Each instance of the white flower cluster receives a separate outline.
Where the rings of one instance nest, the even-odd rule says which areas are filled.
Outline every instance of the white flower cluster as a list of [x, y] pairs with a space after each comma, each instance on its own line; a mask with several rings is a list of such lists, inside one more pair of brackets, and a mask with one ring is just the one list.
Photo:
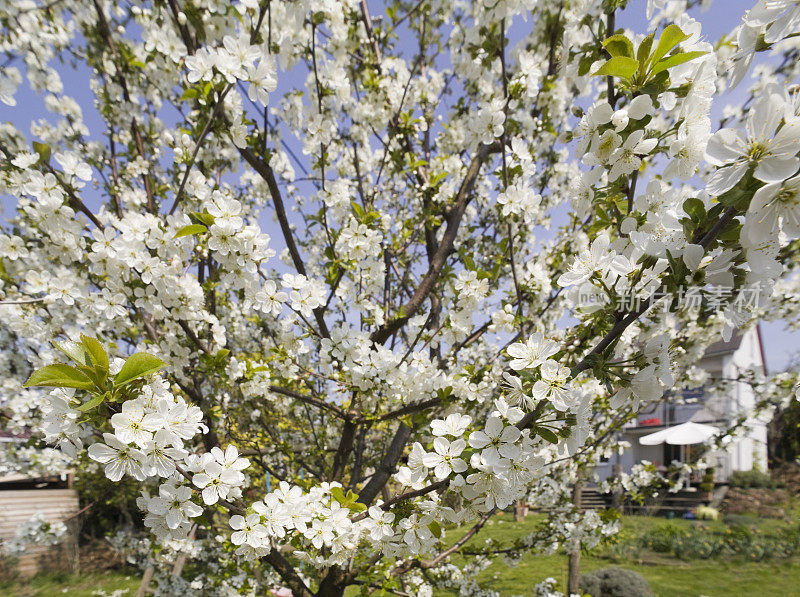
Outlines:
[[288, 291], [288, 298], [291, 309], [306, 318], [312, 317], [313, 310], [324, 304], [326, 298], [324, 285], [320, 280], [314, 279], [310, 279], [302, 274], [293, 275], [291, 274], [284, 274], [282, 278], [282, 284]]
[[648, 340], [641, 352], [647, 364], [641, 368], [634, 374], [627, 387], [620, 388], [612, 397], [610, 403], [611, 407], [615, 409], [620, 408], [626, 404], [632, 404], [635, 412], [639, 405], [656, 399], [663, 395], [665, 389], [674, 386], [674, 377], [672, 373], [672, 362], [670, 356], [670, 338], [665, 334], [661, 334]]
[[[540, 443], [531, 437], [529, 429], [521, 431], [515, 425], [524, 414], [521, 408], [510, 406], [501, 398], [495, 402], [497, 409], [490, 415], [482, 428], [471, 432], [465, 440], [466, 433], [472, 422], [471, 417], [455, 413], [442, 420], [432, 421], [432, 428], [434, 436], [432, 452], [427, 452], [420, 442], [415, 442], [408, 458], [408, 466], [401, 467], [394, 478], [403, 485], [416, 490], [425, 486], [431, 473], [437, 481], [449, 480], [449, 488], [465, 498], [465, 508], [456, 511], [448, 508], [444, 510], [451, 522], [458, 523], [473, 520], [482, 512], [505, 508], [526, 493], [526, 487], [541, 470]], [[471, 454], [467, 460], [461, 457], [469, 444]]]
[[508, 365], [515, 370], [538, 370], [541, 378], [534, 383], [531, 396], [525, 393], [518, 378], [507, 374], [505, 378], [509, 385], [508, 399], [511, 404], [523, 404], [530, 408], [540, 400], [548, 399], [557, 410], [564, 411], [576, 405], [569, 369], [561, 365], [551, 358], [561, 349], [558, 343], [545, 337], [537, 331], [524, 342], [518, 342], [508, 346], [507, 353], [512, 359]]
[[721, 194], [731, 189], [742, 180], [749, 168], [754, 167], [753, 178], [768, 183], [758, 189], [749, 205], [742, 234], [748, 248], [759, 249], [763, 247], [770, 252], [776, 252], [779, 245], [778, 238], [781, 233], [791, 237], [800, 236], [800, 176], [796, 175], [800, 159], [796, 156], [800, 148], [800, 96], [777, 92], [773, 89], [767, 89], [764, 95], [757, 100], [749, 112], [745, 132], [730, 128], [719, 129], [710, 139], [706, 153], [709, 162], [719, 167], [707, 183], [708, 193]]
[[[203, 514], [203, 507], [194, 501], [196, 493], [191, 486], [185, 484], [191, 472], [191, 482], [200, 493], [204, 504], [213, 505], [222, 500], [231, 500], [240, 498], [247, 479], [243, 472], [249, 465], [248, 459], [240, 457], [236, 447], [229, 445], [224, 451], [216, 446], [208, 452], [197, 455], [183, 453], [183, 464], [186, 470], [176, 471], [179, 462], [170, 461], [170, 466], [174, 472], [159, 486], [157, 494], [151, 497], [145, 490], [137, 500], [138, 507], [146, 514], [144, 523], [161, 543], [184, 540], [189, 536], [192, 526], [191, 519]], [[181, 455], [171, 452], [170, 456], [176, 459]]]
[[[556, 589], [558, 582], [555, 578], [549, 577], [533, 586], [533, 597], [565, 597], [564, 593]], [[573, 597], [573, 594], [567, 597]]]
[[187, 78], [190, 83], [201, 81], [214, 81], [218, 74], [229, 83], [234, 83], [238, 80], [249, 83], [248, 93], [249, 99], [267, 106], [269, 93], [275, 91], [277, 84], [275, 58], [270, 55], [268, 47], [251, 44], [249, 36], [243, 33], [237, 36], [227, 35], [222, 39], [222, 46], [218, 48], [203, 47], [193, 55], [186, 58], [185, 62], [188, 72]]
[[217, 447], [213, 447], [210, 452], [197, 455], [187, 455], [185, 459], [188, 471], [194, 473], [192, 480], [193, 484], [202, 490], [202, 497], [205, 504], [212, 505], [221, 500], [238, 497], [241, 495], [240, 487], [245, 483], [245, 476], [242, 471], [249, 467], [249, 460], [240, 456], [235, 446], [229, 445], [224, 451]]
[[762, 38], [765, 44], [773, 44], [791, 36], [795, 32], [800, 21], [800, 8], [794, 0], [772, 0], [757, 2], [752, 9], [747, 11], [736, 33], [736, 43], [738, 50], [732, 57], [734, 67], [730, 75], [730, 86], [736, 86], [742, 81], [753, 63], [756, 53], [759, 49], [759, 42]]
[[126, 473], [141, 481], [154, 476], [165, 478], [170, 477], [176, 470], [176, 462], [189, 456], [182, 443], [205, 429], [202, 412], [199, 407], [187, 404], [181, 397], [175, 398], [164, 381], [158, 380], [146, 386], [140, 397], [122, 403], [120, 411], [110, 417], [114, 433], [103, 433], [103, 441], [92, 444], [88, 449], [89, 457], [105, 466], [105, 474], [110, 480], [119, 481]]
[[42, 513], [38, 513], [31, 516], [28, 520], [17, 526], [13, 538], [2, 544], [2, 551], [9, 556], [18, 556], [25, 553], [32, 546], [51, 546], [59, 544], [66, 538], [68, 531], [67, 525], [61, 521], [47, 521]]
[[[368, 537], [375, 543], [386, 549], [396, 533], [393, 527], [394, 514], [385, 512], [378, 506], [371, 507], [367, 516], [354, 521], [353, 511], [338, 500], [334, 494], [337, 489], [341, 493], [341, 483], [324, 483], [306, 492], [298, 486], [281, 481], [277, 489], [269, 493], [261, 500], [252, 504], [248, 514], [231, 516], [230, 524], [234, 531], [231, 536], [231, 542], [238, 546], [237, 553], [249, 557], [259, 557], [268, 553], [275, 541], [299, 541], [302, 548], [298, 554], [314, 566], [321, 568], [346, 562], [351, 558], [361, 541]], [[312, 553], [312, 547], [319, 555]]]
[[[192, 501], [194, 494], [191, 487], [183, 484], [190, 473], [192, 482], [201, 492], [203, 502], [209, 506], [225, 499], [239, 497], [247, 478], [241, 471], [249, 466], [249, 460], [240, 457], [235, 447], [229, 445], [225, 451], [215, 447], [209, 452], [197, 455], [185, 450], [184, 442], [206, 430], [201, 409], [172, 394], [164, 381], [157, 378], [144, 386], [139, 397], [124, 402], [110, 420], [115, 433], [104, 433], [102, 442], [93, 443], [88, 449], [89, 457], [103, 465], [106, 477], [117, 482], [126, 474], [140, 481], [151, 479], [165, 479], [154, 498], [144, 494], [139, 501], [140, 508], [147, 513], [145, 524], [161, 539], [186, 538], [191, 526], [189, 519], [200, 515], [203, 509]], [[53, 392], [47, 411], [46, 440], [72, 452], [81, 447], [81, 427], [76, 421], [80, 413], [76, 399]]]

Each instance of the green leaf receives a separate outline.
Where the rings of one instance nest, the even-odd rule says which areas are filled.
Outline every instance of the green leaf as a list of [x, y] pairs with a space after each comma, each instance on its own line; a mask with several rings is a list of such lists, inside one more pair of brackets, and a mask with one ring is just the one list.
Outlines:
[[615, 76], [623, 79], [627, 79], [634, 75], [638, 68], [639, 62], [635, 59], [623, 56], [617, 56], [612, 58], [602, 65], [594, 74], [596, 76]]
[[55, 364], [43, 367], [35, 371], [26, 382], [23, 387], [45, 386], [48, 387], [67, 387], [88, 390], [93, 388], [94, 384], [88, 376], [74, 367], [64, 364]]
[[473, 256], [464, 250], [463, 255], [463, 261], [465, 266], [467, 270], [471, 271], [475, 271], [476, 267]]
[[693, 51], [691, 52], [687, 52], [675, 54], [661, 60], [652, 67], [651, 74], [656, 74], [670, 68], [694, 59], [708, 53], [704, 51]]
[[363, 207], [359, 204], [357, 202], [353, 201], [354, 202], [351, 202], [352, 207], [357, 216], [360, 221], [364, 221], [363, 220], [365, 216], [365, 211]]
[[693, 221], [700, 222], [705, 215], [705, 208], [703, 203], [700, 199], [694, 198], [688, 198], [683, 204], [683, 208]]
[[199, 90], [196, 88], [187, 88], [182, 94], [179, 101], [186, 101], [196, 99], [199, 95]]
[[559, 441], [557, 436], [550, 428], [538, 426], [534, 428], [535, 433], [550, 443], [556, 444]]
[[311, 19], [313, 24], [317, 26], [323, 24], [325, 21], [325, 11], [317, 11], [312, 14]]
[[652, 32], [642, 40], [637, 50], [636, 57], [639, 62], [639, 66], [637, 70], [637, 76], [643, 78], [648, 70], [650, 62], [649, 56], [654, 40], [655, 32]]
[[33, 141], [32, 146], [34, 150], [39, 156], [39, 163], [48, 163], [51, 153], [51, 149], [49, 145], [35, 141]]
[[718, 240], [723, 241], [735, 241], [739, 239], [741, 231], [742, 224], [736, 221], [737, 220], [732, 220], [723, 230], [717, 237]]
[[210, 213], [203, 211], [205, 212], [191, 212], [191, 215], [197, 220], [203, 224], [209, 227], [215, 223], [215, 219]]
[[607, 50], [612, 57], [623, 56], [633, 58], [634, 56], [632, 42], [622, 33], [611, 36], [602, 42], [603, 47]]
[[[582, 76], [586, 75], [589, 71], [591, 66], [595, 61], [598, 56], [590, 54], [584, 54], [579, 61], [578, 75]], [[433, 187], [435, 183], [432, 182], [431, 184]]]
[[214, 359], [215, 363], [220, 364], [227, 358], [230, 353], [230, 349], [225, 349], [221, 349], [215, 354]]
[[709, 218], [716, 219], [721, 216], [725, 208], [726, 207], [719, 202], [709, 209], [707, 214]]
[[207, 231], [207, 227], [203, 225], [199, 224], [192, 224], [183, 227], [179, 229], [173, 238], [176, 239], [182, 237], [191, 235], [200, 234]]
[[81, 334], [81, 341], [87, 352], [94, 366], [103, 371], [107, 372], [109, 368], [109, 364], [108, 357], [105, 350], [99, 341], [95, 338]]
[[636, 58], [642, 66], [645, 66], [649, 59], [650, 52], [652, 45], [654, 41], [654, 37], [655, 33], [653, 32], [643, 39], [638, 48], [636, 54]]
[[341, 487], [331, 487], [331, 494], [340, 504], [344, 504], [346, 502], [346, 498], [344, 493]]
[[429, 529], [432, 533], [437, 539], [441, 537], [442, 533], [441, 527], [437, 521], [433, 521], [427, 525]]
[[91, 359], [84, 345], [68, 340], [63, 342], [53, 342], [54, 346], [72, 360], [80, 365], [87, 366], [91, 365]]
[[165, 364], [162, 360], [155, 356], [147, 353], [135, 353], [128, 358], [120, 371], [115, 378], [115, 385], [123, 385], [161, 369]]
[[0, 259], [0, 280], [10, 284], [14, 284], [13, 278], [10, 277], [3, 263], [2, 259]]
[[652, 64], [656, 63], [664, 56], [676, 46], [691, 36], [682, 33], [684, 32], [678, 26], [671, 24], [663, 30], [657, 46], [650, 58]]
[[77, 407], [79, 411], [85, 412], [92, 409], [96, 407], [103, 402], [105, 398], [104, 394], [95, 395], [95, 396], [87, 402]]

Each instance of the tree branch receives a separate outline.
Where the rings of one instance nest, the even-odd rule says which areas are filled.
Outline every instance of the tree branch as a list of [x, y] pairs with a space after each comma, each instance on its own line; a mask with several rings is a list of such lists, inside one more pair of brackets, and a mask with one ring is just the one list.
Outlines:
[[358, 502], [363, 504], [369, 506], [378, 494], [394, 472], [397, 463], [402, 456], [407, 441], [411, 433], [411, 428], [402, 423], [398, 427], [391, 443], [383, 458], [377, 467], [369, 482], [363, 487], [359, 495]]
[[168, 212], [170, 215], [174, 213], [178, 206], [182, 197], [185, 186], [202, 144], [211, 129], [213, 123], [223, 108], [225, 98], [234, 85], [232, 83], [227, 85], [220, 94], [219, 98], [198, 139], [183, 176], [175, 196], [173, 204]]
[[392, 572], [392, 576], [398, 576], [407, 572], [414, 567], [418, 567], [424, 570], [434, 568], [449, 556], [459, 550], [465, 544], [476, 534], [478, 533], [492, 515], [496, 512], [497, 508], [493, 508], [481, 517], [477, 523], [463, 536], [451, 546], [432, 559], [428, 560], [410, 560], [396, 567]]
[[500, 142], [487, 145], [481, 145], [471, 162], [457, 194], [455, 202], [448, 217], [447, 226], [441, 242], [429, 265], [427, 272], [409, 301], [401, 307], [402, 314], [389, 321], [372, 333], [370, 340], [377, 344], [382, 344], [396, 331], [415, 315], [433, 289], [453, 247], [459, 227], [470, 199], [476, 181], [483, 163], [490, 154], [500, 150]]
[[289, 561], [282, 555], [278, 549], [273, 548], [265, 558], [265, 559], [275, 570], [289, 587], [295, 597], [315, 597], [313, 592], [307, 586]]
[[[248, 148], [238, 149], [243, 158], [251, 165], [267, 184], [271, 194], [276, 213], [283, 236], [296, 270], [301, 275], [307, 276], [305, 266], [293, 237], [293, 233], [289, 224], [286, 212], [274, 172], [270, 165], [263, 161]], [[320, 334], [326, 338], [330, 337], [330, 333], [323, 316], [323, 309], [319, 307], [313, 311], [320, 330]]]
[[274, 385], [270, 385], [269, 390], [275, 393], [280, 394], [295, 399], [299, 401], [331, 412], [338, 417], [345, 420], [350, 420], [354, 418], [351, 414], [346, 412], [337, 406], [315, 397], [304, 395], [294, 391]]

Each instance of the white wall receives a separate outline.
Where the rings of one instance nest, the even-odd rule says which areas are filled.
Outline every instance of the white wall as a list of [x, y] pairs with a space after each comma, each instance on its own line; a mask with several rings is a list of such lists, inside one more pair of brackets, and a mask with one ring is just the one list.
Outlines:
[[[767, 470], [767, 429], [765, 423], [755, 419], [749, 419], [747, 423], [747, 430], [743, 438], [731, 446], [731, 466], [732, 470], [748, 471], [756, 467], [763, 471]], [[738, 349], [726, 359], [723, 371], [725, 377], [735, 378], [745, 372], [755, 370], [764, 373], [764, 365], [759, 343], [758, 335], [755, 326], [746, 332]], [[755, 404], [755, 396], [751, 386], [746, 383], [735, 383], [730, 402], [730, 414], [732, 418], [743, 412], [751, 410]]]

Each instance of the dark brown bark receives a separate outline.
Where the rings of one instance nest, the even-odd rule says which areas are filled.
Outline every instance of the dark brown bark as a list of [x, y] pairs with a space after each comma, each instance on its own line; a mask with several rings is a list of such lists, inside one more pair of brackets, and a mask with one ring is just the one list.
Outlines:
[[369, 482], [365, 485], [359, 495], [358, 501], [369, 506], [385, 485], [395, 470], [397, 463], [401, 458], [407, 441], [411, 433], [411, 428], [402, 423], [398, 427], [393, 439], [383, 458], [377, 467]]

